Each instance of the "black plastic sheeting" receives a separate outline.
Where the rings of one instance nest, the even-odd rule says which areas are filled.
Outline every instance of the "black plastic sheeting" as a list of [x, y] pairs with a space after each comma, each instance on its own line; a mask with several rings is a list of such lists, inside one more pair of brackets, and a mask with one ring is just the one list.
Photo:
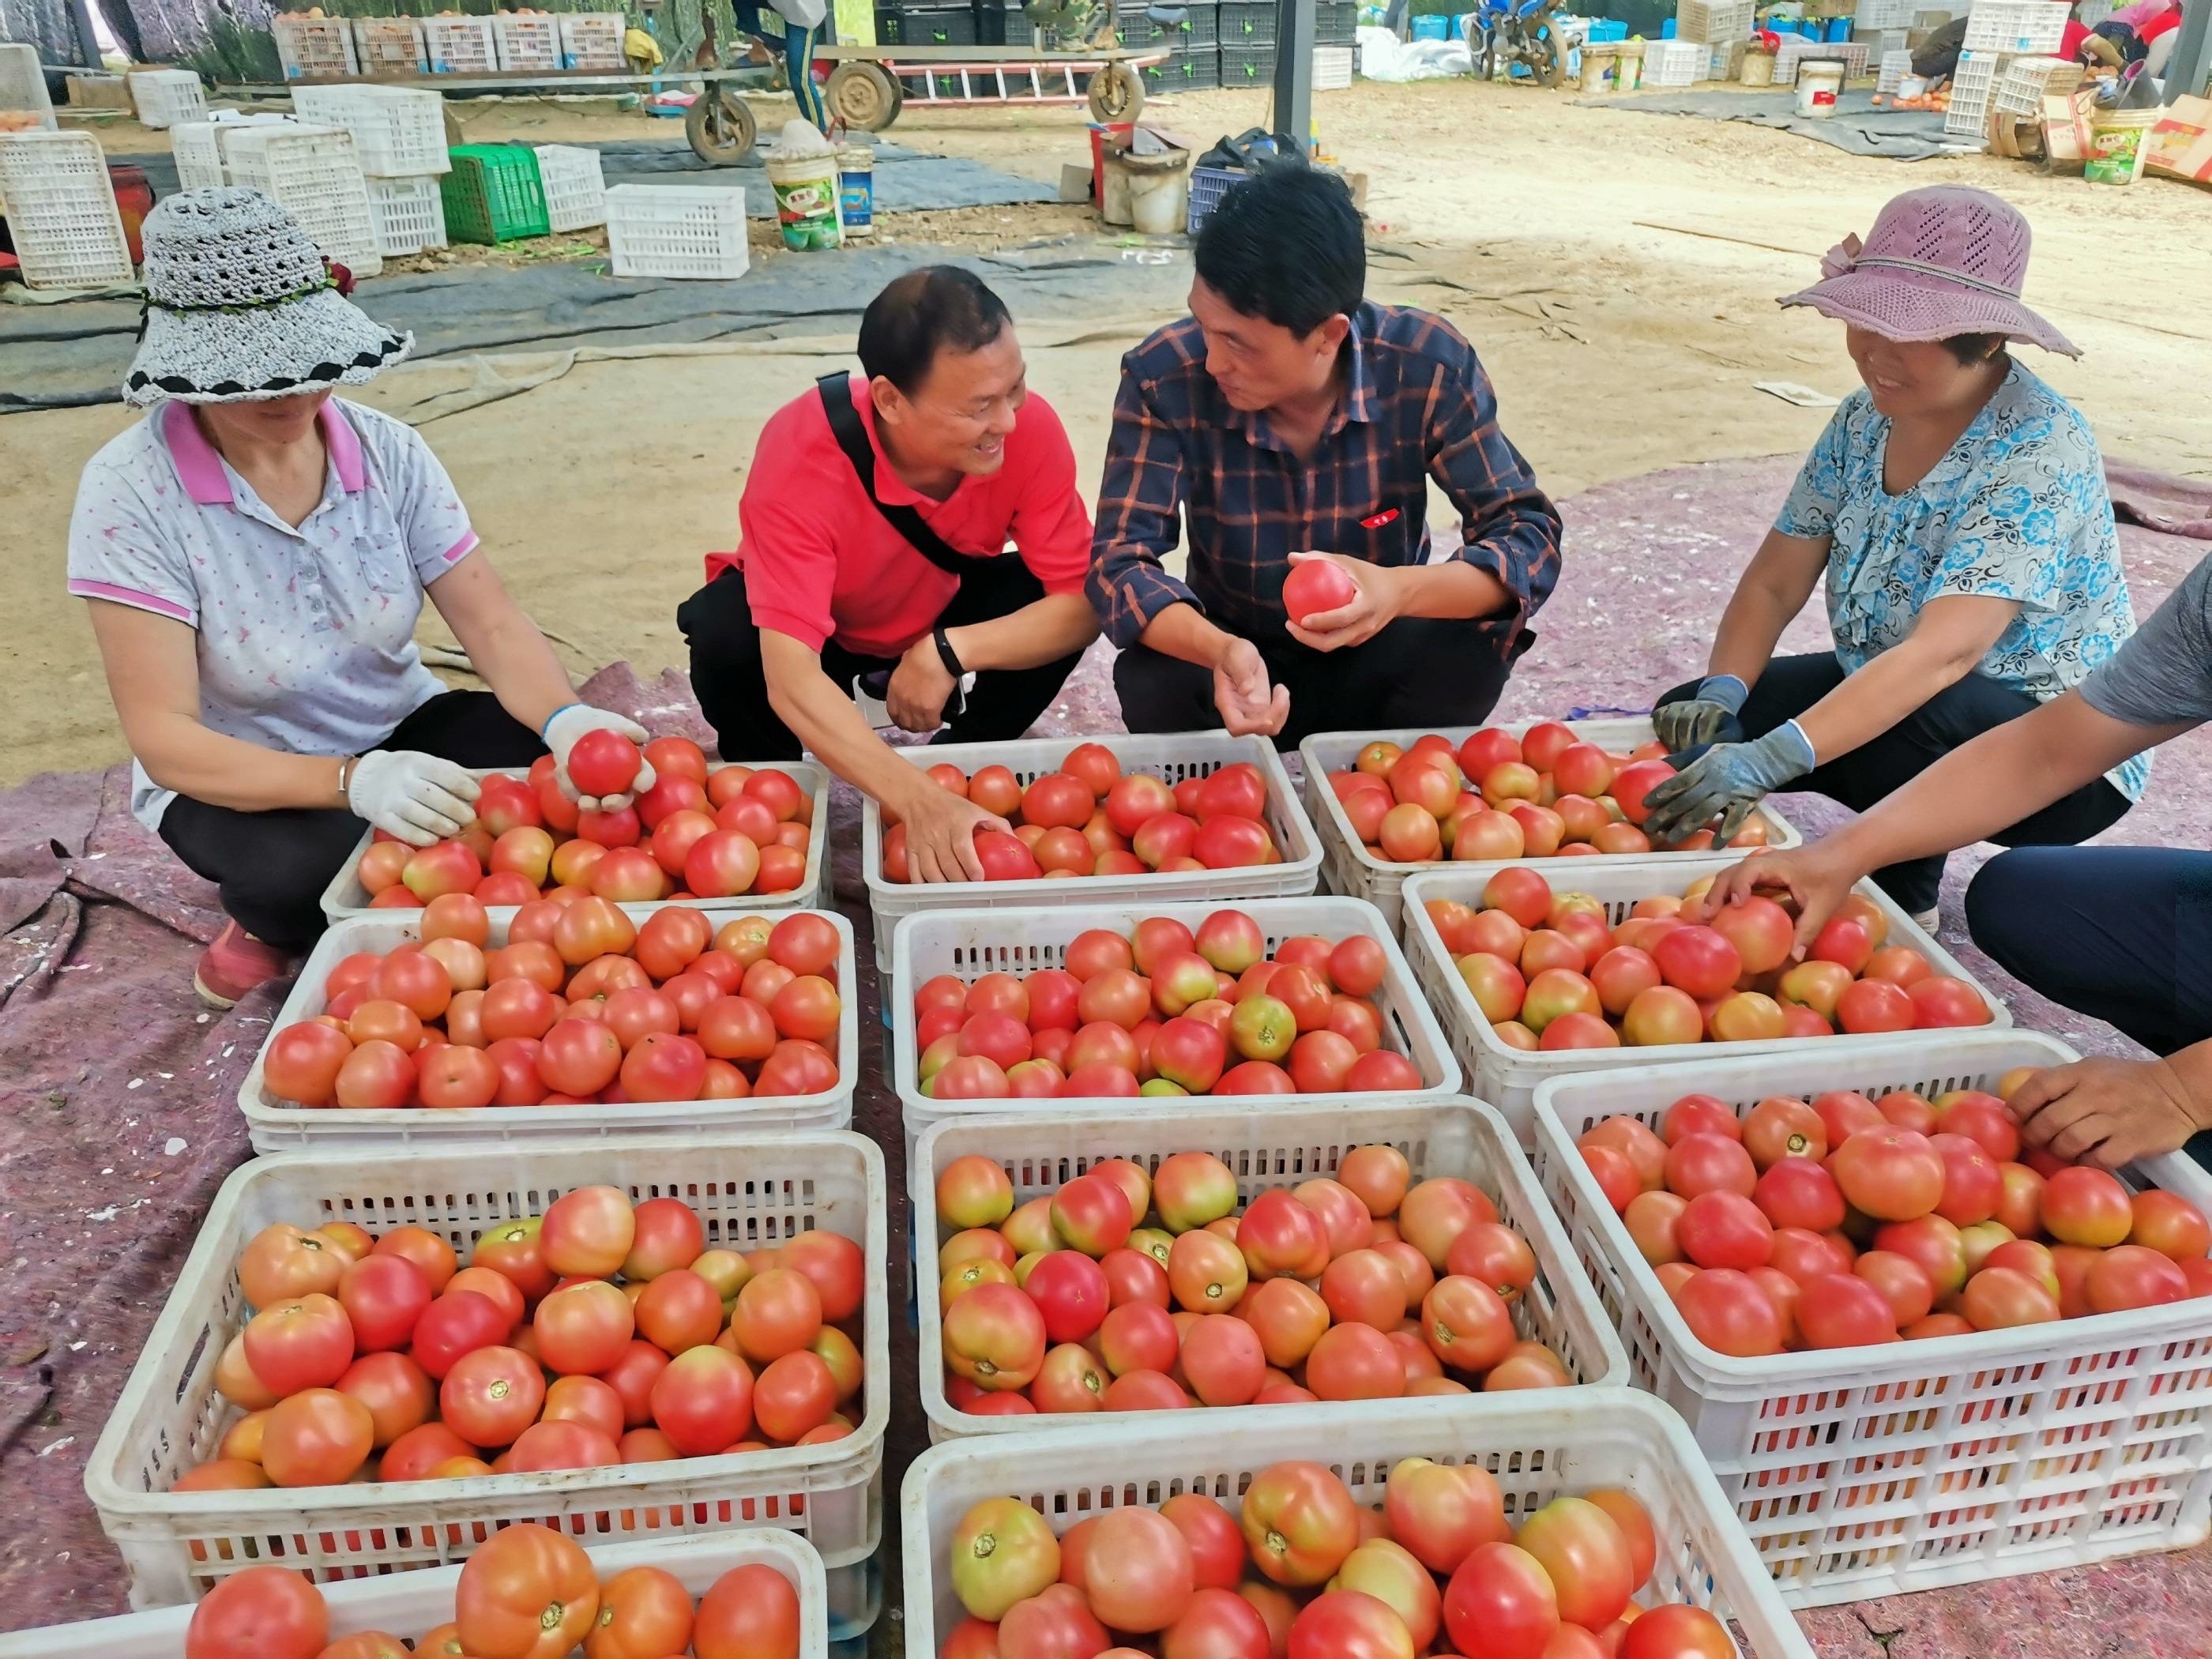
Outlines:
[[[355, 298], [382, 323], [415, 333], [416, 360], [479, 353], [816, 336], [850, 331], [867, 302], [893, 276], [921, 264], [953, 262], [982, 275], [1024, 324], [1103, 322], [1179, 309], [1190, 282], [1188, 252], [1130, 248], [1090, 238], [980, 257], [921, 246], [854, 246], [832, 254], [774, 259], [732, 282], [615, 279], [603, 258], [508, 269], [477, 266], [372, 280], [361, 283]], [[114, 402], [135, 349], [140, 309], [136, 301], [88, 299], [61, 306], [0, 309], [0, 357], [8, 367], [0, 386], [0, 414]]]
[[1737, 121], [1790, 132], [1858, 155], [1915, 161], [1947, 153], [1943, 114], [1940, 112], [1905, 111], [1875, 107], [1870, 92], [1850, 91], [1840, 94], [1833, 117], [1816, 119], [1797, 114], [1794, 88], [1757, 95], [1728, 91], [1688, 92], [1672, 95], [1579, 100], [1580, 105], [1654, 115], [1688, 116], [1697, 118]]

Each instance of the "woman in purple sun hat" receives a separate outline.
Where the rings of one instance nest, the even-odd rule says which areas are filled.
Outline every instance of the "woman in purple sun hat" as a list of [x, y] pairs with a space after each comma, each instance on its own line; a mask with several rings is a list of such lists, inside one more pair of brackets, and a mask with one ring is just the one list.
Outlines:
[[[1942, 185], [1904, 193], [1885, 206], [1864, 242], [1851, 235], [1824, 258], [1820, 282], [1780, 301], [1838, 320], [1863, 386], [1842, 401], [1723, 613], [1705, 675], [1662, 696], [1654, 721], [1680, 772], [1651, 795], [1654, 842], [1679, 839], [1718, 817], [1725, 842], [1771, 790], [1813, 790], [1864, 811], [1954, 749], [2069, 690], [2112, 656], [2135, 628], [2100, 450], [2086, 419], [2008, 349], [2014, 341], [2074, 357], [2078, 349], [2021, 301], [2032, 231], [2016, 208], [1979, 189]], [[2126, 813], [2147, 781], [2148, 759], [2138, 754], [1993, 838], [2007, 844], [2076, 844]], [[1944, 861], [1918, 858], [1875, 872], [1888, 896], [1932, 927]], [[1818, 586], [1824, 591], [1833, 649], [1778, 658], [1777, 641]]]

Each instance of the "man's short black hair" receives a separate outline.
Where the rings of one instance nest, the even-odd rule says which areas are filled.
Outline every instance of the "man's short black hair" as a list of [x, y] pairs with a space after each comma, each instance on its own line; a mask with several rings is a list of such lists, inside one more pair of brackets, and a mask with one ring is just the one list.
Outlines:
[[909, 395], [926, 380], [939, 350], [973, 352], [994, 343], [1011, 322], [1010, 313], [1000, 297], [974, 273], [952, 265], [932, 265], [908, 272], [888, 283], [867, 306], [859, 329], [858, 356], [868, 379], [884, 378]]
[[1364, 248], [1363, 227], [1347, 187], [1336, 175], [1297, 162], [1277, 162], [1229, 191], [1202, 224], [1194, 254], [1198, 277], [1237, 311], [1284, 326], [1303, 337], [1334, 315], [1355, 312], [1364, 298]]

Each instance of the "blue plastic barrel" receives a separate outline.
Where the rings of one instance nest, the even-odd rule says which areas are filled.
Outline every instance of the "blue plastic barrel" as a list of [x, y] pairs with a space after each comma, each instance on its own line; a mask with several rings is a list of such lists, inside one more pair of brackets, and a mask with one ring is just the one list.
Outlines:
[[1425, 41], [1443, 41], [1448, 39], [1449, 19], [1440, 13], [1415, 15], [1412, 20], [1412, 40]]

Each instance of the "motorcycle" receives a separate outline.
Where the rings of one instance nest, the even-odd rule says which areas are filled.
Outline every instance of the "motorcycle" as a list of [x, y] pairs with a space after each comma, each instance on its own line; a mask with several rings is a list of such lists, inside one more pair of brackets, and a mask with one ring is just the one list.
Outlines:
[[1496, 77], [1502, 65], [1508, 76], [1516, 66], [1525, 70], [1534, 83], [1550, 89], [1563, 86], [1568, 76], [1569, 52], [1574, 43], [1567, 40], [1556, 15], [1561, 9], [1561, 0], [1483, 0], [1469, 22], [1470, 45], [1477, 59], [1478, 73], [1485, 79]]

